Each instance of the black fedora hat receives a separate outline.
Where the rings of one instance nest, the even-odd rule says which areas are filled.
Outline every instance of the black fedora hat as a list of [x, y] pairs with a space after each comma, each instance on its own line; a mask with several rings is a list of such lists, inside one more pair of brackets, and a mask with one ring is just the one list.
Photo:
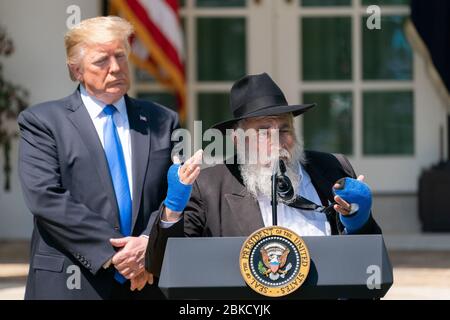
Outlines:
[[258, 75], [248, 75], [235, 82], [231, 89], [230, 98], [230, 106], [233, 117], [232, 119], [215, 124], [211, 128], [219, 129], [221, 132], [225, 133], [227, 129], [233, 128], [236, 122], [243, 119], [248, 118], [264, 116], [274, 116], [286, 113], [293, 113], [294, 117], [300, 115], [316, 105], [315, 103], [309, 104], [293, 105], [289, 105], [282, 91], [266, 72]]

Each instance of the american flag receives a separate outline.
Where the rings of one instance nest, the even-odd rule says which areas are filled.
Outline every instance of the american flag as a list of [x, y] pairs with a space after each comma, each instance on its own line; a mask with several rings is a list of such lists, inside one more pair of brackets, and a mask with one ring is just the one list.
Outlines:
[[178, 0], [111, 0], [111, 13], [121, 15], [133, 24], [135, 31], [135, 35], [131, 40], [132, 52], [130, 57], [132, 62], [139, 68], [143, 69], [150, 73], [155, 79], [170, 89], [176, 94], [179, 104], [179, 110], [180, 120], [183, 122], [186, 116], [186, 96], [184, 54], [183, 34], [179, 16], [179, 11]]

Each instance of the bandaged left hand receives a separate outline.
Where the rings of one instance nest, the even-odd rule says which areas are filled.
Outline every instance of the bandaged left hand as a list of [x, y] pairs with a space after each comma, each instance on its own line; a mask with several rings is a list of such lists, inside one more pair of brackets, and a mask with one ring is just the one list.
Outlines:
[[358, 179], [348, 178], [341, 178], [333, 187], [333, 191], [335, 195], [334, 199], [337, 204], [333, 206], [335, 210], [340, 213], [340, 219], [349, 234], [354, 233], [364, 225], [369, 218], [372, 204], [372, 198], [371, 191], [368, 185], [363, 182], [364, 176], [360, 175]]

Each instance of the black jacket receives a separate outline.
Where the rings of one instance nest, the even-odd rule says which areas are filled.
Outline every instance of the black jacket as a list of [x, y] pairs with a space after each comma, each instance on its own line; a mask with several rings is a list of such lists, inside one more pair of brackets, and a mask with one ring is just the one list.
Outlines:
[[[160, 212], [152, 228], [146, 256], [146, 269], [158, 276], [161, 268], [166, 242], [169, 237], [228, 237], [247, 236], [264, 226], [257, 200], [248, 192], [243, 184], [238, 165], [234, 164], [222, 164], [202, 170], [194, 185], [190, 200], [184, 211], [184, 218], [169, 228], [160, 228], [160, 217], [164, 206], [160, 207]], [[306, 161], [305, 168], [309, 175], [314, 186], [318, 193], [323, 205], [328, 205], [329, 201], [334, 202], [332, 188], [335, 182], [343, 177], [351, 177], [356, 178], [355, 172], [349, 162], [344, 156], [312, 151], [305, 151]], [[333, 211], [328, 217], [333, 235], [343, 234], [344, 228], [337, 213]], [[359, 230], [359, 234], [381, 234], [381, 230], [370, 214], [369, 221]]]

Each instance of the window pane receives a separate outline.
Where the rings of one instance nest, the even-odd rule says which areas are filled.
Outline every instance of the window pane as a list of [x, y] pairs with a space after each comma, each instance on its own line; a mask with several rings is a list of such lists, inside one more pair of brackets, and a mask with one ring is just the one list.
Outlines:
[[410, 1], [411, 0], [363, 0], [362, 3], [364, 5], [382, 5], [380, 6], [387, 5], [409, 5]]
[[155, 102], [173, 110], [176, 111], [178, 110], [178, 103], [176, 98], [173, 94], [166, 92], [161, 92], [153, 93], [148, 92], [144, 93], [138, 93], [137, 96], [138, 99]]
[[299, 0], [302, 6], [306, 7], [321, 6], [350, 6], [351, 4], [351, 0]]
[[246, 5], [246, 0], [198, 0], [196, 1], [197, 7], [245, 7]]
[[[213, 125], [219, 122], [227, 120], [232, 118], [231, 112], [229, 106], [229, 93], [200, 93], [198, 96], [198, 120], [202, 120], [202, 134], [207, 130]], [[211, 141], [203, 141], [203, 148], [205, 148]], [[224, 141], [225, 144], [225, 138]]]
[[306, 149], [328, 152], [334, 152], [348, 154], [352, 154], [353, 150], [352, 135], [352, 106], [353, 104], [351, 92], [335, 92], [331, 93], [305, 93], [302, 100], [308, 103], [316, 102], [318, 105], [303, 115], [304, 140]]
[[197, 18], [197, 64], [198, 72], [197, 76], [199, 81], [234, 81], [246, 74], [246, 29], [245, 18]]
[[381, 30], [376, 29], [370, 30], [366, 27], [366, 22], [367, 18], [363, 18], [363, 77], [367, 80], [377, 80], [381, 79], [392, 80], [408, 80], [412, 79], [413, 68], [412, 65], [412, 51], [404, 33], [403, 27], [406, 17], [394, 16], [381, 17]]
[[229, 94], [225, 93], [200, 93], [198, 96], [198, 120], [203, 120], [203, 131], [204, 131], [211, 127], [213, 124], [230, 119], [232, 117], [229, 106]]
[[346, 17], [340, 18], [303, 18], [302, 21], [302, 60], [303, 72], [302, 76], [304, 80], [349, 80], [352, 76], [352, 55], [351, 32], [351, 19]]
[[412, 92], [364, 92], [363, 97], [363, 150], [365, 155], [413, 155], [414, 151], [414, 124], [413, 97]]

